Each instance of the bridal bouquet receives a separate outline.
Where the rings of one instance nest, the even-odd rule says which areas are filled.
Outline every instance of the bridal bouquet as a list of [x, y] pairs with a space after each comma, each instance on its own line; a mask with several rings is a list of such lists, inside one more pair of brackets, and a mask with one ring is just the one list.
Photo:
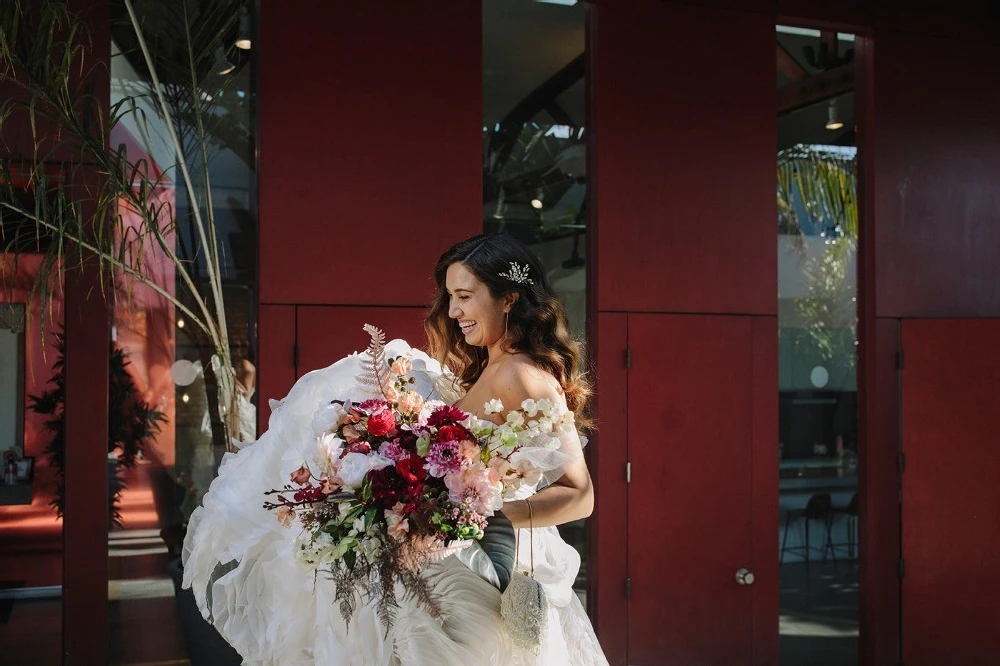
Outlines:
[[[273, 511], [282, 525], [289, 528], [298, 523], [303, 530], [294, 543], [296, 558], [305, 566], [330, 575], [336, 586], [336, 597], [345, 620], [351, 619], [360, 598], [376, 599], [378, 612], [387, 625], [392, 621], [397, 582], [431, 612], [436, 610], [420, 571], [422, 566], [483, 538], [488, 519], [525, 485], [533, 489], [558, 456], [559, 434], [575, 429], [572, 411], [559, 415], [550, 400], [526, 400], [499, 423], [483, 420], [440, 401], [429, 401], [413, 389], [412, 364], [406, 357], [385, 358], [383, 333], [371, 325], [364, 327], [372, 337], [363, 365], [362, 385], [382, 396], [354, 402], [346, 395], [320, 407], [313, 419], [316, 455], [291, 474], [289, 485], [268, 491], [264, 508]], [[505, 408], [497, 399], [485, 404], [485, 412], [499, 420]]]

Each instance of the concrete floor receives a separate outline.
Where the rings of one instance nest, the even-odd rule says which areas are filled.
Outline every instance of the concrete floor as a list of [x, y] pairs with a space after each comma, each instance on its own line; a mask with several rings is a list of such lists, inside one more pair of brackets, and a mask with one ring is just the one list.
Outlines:
[[813, 563], [808, 566], [803, 563], [785, 564], [781, 570], [780, 635], [780, 666], [855, 666], [858, 662], [858, 586], [855, 562], [839, 561], [836, 566], [832, 563]]

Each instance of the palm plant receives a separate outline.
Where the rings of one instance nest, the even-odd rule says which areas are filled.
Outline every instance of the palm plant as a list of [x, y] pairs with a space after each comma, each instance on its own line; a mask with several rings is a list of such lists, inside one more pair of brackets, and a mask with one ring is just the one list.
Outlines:
[[[858, 222], [856, 163], [854, 155], [818, 147], [796, 145], [778, 153], [777, 190], [779, 233], [794, 237], [802, 257], [806, 294], [795, 301], [796, 312], [809, 338], [826, 361], [830, 361], [856, 338], [856, 312], [849, 272], [857, 248]], [[825, 238], [824, 251], [817, 257], [806, 257], [802, 225], [807, 222]], [[853, 368], [856, 356], [850, 353], [848, 362]]]
[[[215, 65], [222, 47], [238, 29], [241, 8], [231, 0], [174, 0], [170, 2], [115, 0], [111, 5], [114, 39], [141, 75], [148, 76], [149, 86], [140, 85], [111, 104], [92, 83], [96, 75], [109, 64], [92, 59], [93, 45], [86, 21], [62, 0], [10, 0], [0, 5], [0, 86], [15, 93], [0, 101], [0, 136], [16, 123], [31, 128], [31, 153], [10, 155], [0, 163], [0, 242], [16, 263], [17, 252], [34, 251], [43, 257], [32, 292], [45, 300], [62, 281], [67, 266], [89, 264], [100, 270], [106, 297], [113, 300], [123, 295], [111, 285], [145, 285], [188, 321], [210, 352], [217, 392], [212, 393], [226, 446], [231, 449], [240, 422], [224, 297], [223, 244], [218, 236], [209, 166], [217, 149], [242, 131], [230, 122]], [[144, 157], [130, 155], [126, 145], [115, 146], [111, 134], [123, 122], [148, 133], [150, 112], [166, 130], [166, 141], [178, 161], [161, 172]], [[179, 226], [173, 206], [160, 195], [172, 186], [171, 175], [188, 201], [185, 229]], [[164, 285], [146, 261], [151, 251], [166, 259], [174, 268], [178, 285]]]

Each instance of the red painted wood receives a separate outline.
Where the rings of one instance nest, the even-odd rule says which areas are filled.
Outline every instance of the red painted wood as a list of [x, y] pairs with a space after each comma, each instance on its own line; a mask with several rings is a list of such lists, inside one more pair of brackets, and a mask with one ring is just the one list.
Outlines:
[[597, 633], [609, 662], [614, 666], [626, 666], [628, 606], [625, 596], [627, 525], [628, 506], [625, 467], [627, 460], [628, 429], [627, 376], [625, 364], [625, 351], [628, 344], [626, 315], [601, 313], [596, 316], [596, 340], [591, 335], [590, 344], [596, 343], [596, 359], [598, 371], [595, 381], [594, 411], [598, 428], [591, 436], [589, 463], [594, 481], [596, 497], [595, 512], [588, 525], [589, 535], [592, 545], [588, 567], [591, 596], [588, 600]]
[[1000, 242], [1000, 128], [995, 121], [1000, 114], [1000, 85], [989, 84], [998, 80], [992, 61], [995, 50], [993, 42], [969, 40], [961, 42], [885, 31], [877, 34], [874, 71], [876, 175], [875, 212], [877, 253], [878, 316], [899, 317], [1000, 317], [1000, 289], [995, 275]]
[[299, 361], [296, 375], [300, 377], [310, 371], [328, 366], [348, 354], [366, 349], [371, 338], [363, 330], [363, 324], [370, 323], [385, 331], [387, 341], [397, 338], [405, 339], [411, 346], [422, 349], [426, 347], [426, 339], [423, 332], [423, 320], [426, 313], [426, 308], [299, 306], [297, 310], [297, 342], [299, 350]]
[[776, 317], [753, 317], [752, 322], [752, 357], [753, 361], [751, 382], [752, 432], [752, 463], [750, 469], [752, 488], [752, 555], [747, 566], [755, 575], [752, 611], [753, 634], [751, 663], [756, 665], [777, 664], [779, 651], [779, 627], [780, 575], [777, 539], [773, 527], [779, 524], [778, 500], [779, 496], [778, 463], [778, 323]]
[[430, 273], [439, 255], [457, 241], [480, 232], [482, 223], [481, 9], [479, 2], [354, 3], [293, 1], [260, 4], [260, 81], [260, 301], [266, 303], [425, 305], [435, 290]]
[[898, 565], [900, 549], [900, 516], [897, 456], [899, 449], [899, 385], [896, 357], [899, 335], [899, 321], [892, 319], [877, 319], [876, 258], [879, 250], [876, 243], [874, 122], [874, 52], [872, 38], [861, 38], [855, 41], [857, 64], [856, 108], [858, 132], [859, 269], [858, 280], [858, 331], [859, 515], [858, 525], [859, 543], [859, 661], [864, 666], [899, 663], [900, 615]]
[[[730, 665], [751, 663], [753, 651], [753, 599], [757, 588], [737, 585], [735, 571], [753, 565], [754, 520], [752, 467], [754, 456], [754, 321], [749, 317], [629, 315], [628, 334], [633, 361], [628, 378], [628, 453], [633, 472], [628, 491], [628, 571], [633, 584], [629, 606], [628, 663], [643, 666], [666, 664]], [[758, 526], [773, 538], [777, 517], [766, 526]], [[777, 467], [777, 451], [770, 460]], [[776, 580], [768, 582], [776, 592]]]
[[600, 310], [776, 314], [777, 264], [775, 257], [775, 201], [774, 15], [705, 8], [653, 0], [602, 3], [594, 10], [591, 50], [592, 121], [601, 137], [591, 148], [600, 170], [592, 180], [597, 206], [596, 232], [602, 266], [598, 276]]
[[65, 503], [63, 527], [63, 588], [62, 623], [63, 664], [80, 666], [107, 663], [108, 518], [106, 509], [108, 473], [107, 457], [108, 421], [109, 314], [94, 265], [68, 272], [65, 281], [65, 353], [66, 399], [65, 403], [66, 443], [64, 476], [65, 486]]
[[258, 312], [258, 377], [257, 398], [258, 434], [266, 430], [270, 414], [268, 399], [280, 399], [287, 395], [296, 378], [294, 360], [295, 333], [296, 319], [294, 306], [287, 305], [260, 305]]
[[870, 24], [871, 16], [870, 0], [778, 0], [777, 5], [778, 17], [776, 22], [787, 24], [820, 28], [835, 29], [846, 32], [845, 28], [864, 28]]
[[[927, 35], [945, 36], [988, 41], [995, 39], [997, 22], [996, 4], [990, 0], [952, 0], [948, 2], [903, 0], [878, 0], [872, 2], [872, 24], [880, 34], [884, 31], [896, 31]], [[955, 44], [953, 48], [960, 50], [969, 44], [963, 41], [962, 45]]]
[[859, 519], [858, 523], [860, 663], [873, 666], [898, 663], [900, 628], [900, 583], [898, 575], [898, 562], [901, 548], [898, 455], [900, 449], [899, 410], [899, 383], [896, 357], [900, 324], [897, 320], [872, 318], [870, 326], [862, 319], [859, 353]]
[[997, 489], [1000, 485], [1000, 459], [996, 446], [996, 381], [1000, 374], [1000, 319], [983, 320], [932, 320], [903, 322], [902, 429], [906, 466], [903, 476], [903, 555], [907, 570], [902, 582], [903, 662], [913, 666], [944, 664], [960, 666], [995, 662], [1000, 651], [1000, 613], [996, 601], [1000, 591], [1000, 578], [997, 574], [997, 551], [1000, 546], [1000, 511], [997, 504]]

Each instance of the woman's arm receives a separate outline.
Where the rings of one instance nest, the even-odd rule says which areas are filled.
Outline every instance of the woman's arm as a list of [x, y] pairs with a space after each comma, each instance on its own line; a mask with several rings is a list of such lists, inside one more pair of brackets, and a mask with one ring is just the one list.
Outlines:
[[[505, 502], [503, 511], [516, 527], [529, 527], [528, 501], [531, 505], [531, 526], [536, 527], [559, 525], [589, 516], [593, 512], [594, 498], [592, 481], [584, 458], [578, 435], [574, 432], [561, 435], [562, 443], [561, 448], [571, 459], [560, 478], [528, 499]], [[527, 363], [509, 363], [495, 376], [493, 390], [507, 408], [518, 408], [523, 400], [530, 397], [534, 399], [547, 398], [557, 405], [564, 403], [564, 397], [557, 391], [552, 377]]]

